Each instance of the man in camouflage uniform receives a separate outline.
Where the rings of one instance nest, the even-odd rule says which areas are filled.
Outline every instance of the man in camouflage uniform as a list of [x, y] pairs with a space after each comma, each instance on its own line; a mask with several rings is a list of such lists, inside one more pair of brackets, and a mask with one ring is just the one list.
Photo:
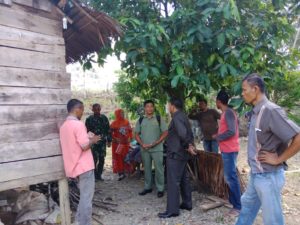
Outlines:
[[102, 174], [103, 171], [106, 154], [106, 146], [110, 147], [112, 139], [110, 130], [110, 126], [108, 118], [105, 115], [101, 114], [101, 108], [100, 104], [94, 104], [92, 110], [95, 114], [90, 116], [86, 119], [86, 125], [88, 132], [92, 132], [96, 135], [100, 135], [101, 136], [101, 140], [97, 143], [91, 146], [95, 164], [95, 179], [103, 181]]

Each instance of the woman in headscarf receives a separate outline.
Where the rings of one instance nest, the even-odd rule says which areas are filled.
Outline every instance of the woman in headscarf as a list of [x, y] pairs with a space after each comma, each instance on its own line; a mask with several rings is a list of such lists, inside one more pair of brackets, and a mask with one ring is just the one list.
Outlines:
[[129, 171], [128, 165], [124, 162], [124, 160], [129, 150], [130, 144], [130, 142], [132, 138], [132, 129], [130, 125], [129, 121], [124, 118], [124, 111], [121, 109], [119, 109], [115, 111], [115, 121], [113, 121], [111, 125], [112, 135], [112, 161], [113, 171], [114, 173], [118, 173], [119, 177], [119, 181], [124, 179], [126, 176], [125, 177], [125, 172]]

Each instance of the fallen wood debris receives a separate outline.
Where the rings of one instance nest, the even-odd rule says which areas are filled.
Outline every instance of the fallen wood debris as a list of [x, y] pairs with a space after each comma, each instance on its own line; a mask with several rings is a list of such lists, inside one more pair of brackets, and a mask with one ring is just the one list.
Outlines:
[[217, 208], [222, 206], [225, 204], [222, 202], [212, 202], [210, 203], [206, 203], [200, 206], [201, 210], [203, 210], [205, 212], [209, 210]]
[[[205, 192], [213, 194], [221, 198], [228, 199], [229, 190], [224, 178], [223, 162], [220, 154], [213, 153], [207, 152], [201, 150], [197, 150], [197, 154], [194, 158], [189, 164], [189, 170], [192, 178], [194, 182], [198, 186], [197, 189]], [[237, 168], [239, 180], [240, 178], [241, 190], [243, 193], [246, 186]]]

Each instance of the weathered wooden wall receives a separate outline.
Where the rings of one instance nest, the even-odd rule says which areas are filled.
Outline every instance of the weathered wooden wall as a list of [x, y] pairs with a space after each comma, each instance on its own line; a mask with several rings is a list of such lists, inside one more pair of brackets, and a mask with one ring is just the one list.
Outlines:
[[58, 136], [59, 137], [57, 124], [65, 118], [66, 114], [65, 104], [71, 96], [70, 87], [70, 75], [66, 73], [65, 52], [61, 18], [55, 14], [56, 10], [49, 0], [0, 0], [0, 156], [0, 191], [36, 183], [60, 179], [64, 177], [63, 165]]

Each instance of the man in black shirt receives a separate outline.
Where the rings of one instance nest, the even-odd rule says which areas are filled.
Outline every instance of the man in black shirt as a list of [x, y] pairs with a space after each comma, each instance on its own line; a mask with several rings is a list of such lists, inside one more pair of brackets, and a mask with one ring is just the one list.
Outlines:
[[[168, 131], [168, 135], [166, 140], [167, 146], [167, 190], [168, 188], [167, 197], [167, 209], [164, 213], [160, 213], [157, 215], [161, 218], [166, 218], [175, 217], [179, 215], [179, 209], [192, 210], [192, 201], [191, 188], [187, 174], [187, 164], [189, 159], [191, 155], [196, 155], [194, 144], [194, 140], [193, 135], [188, 118], [182, 110], [183, 108], [183, 102], [179, 99], [170, 99], [169, 110], [172, 116], [172, 120], [169, 127]], [[180, 206], [180, 192], [182, 199], [182, 203]]]

